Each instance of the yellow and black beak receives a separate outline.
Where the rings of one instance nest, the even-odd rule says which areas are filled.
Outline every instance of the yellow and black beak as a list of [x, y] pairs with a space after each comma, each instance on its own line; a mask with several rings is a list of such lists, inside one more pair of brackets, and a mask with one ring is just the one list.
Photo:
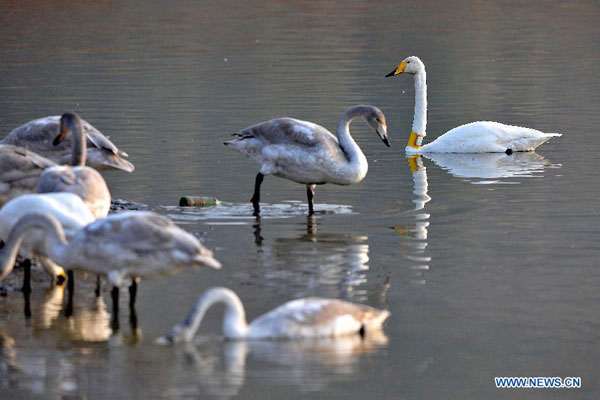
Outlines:
[[403, 73], [406, 67], [407, 63], [406, 61], [403, 61], [395, 70], [386, 75], [386, 77], [389, 77], [397, 75]]

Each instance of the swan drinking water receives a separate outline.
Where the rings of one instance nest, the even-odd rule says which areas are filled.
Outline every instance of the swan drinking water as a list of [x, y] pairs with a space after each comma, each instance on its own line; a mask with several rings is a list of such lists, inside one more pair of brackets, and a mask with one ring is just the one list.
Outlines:
[[395, 70], [385, 76], [389, 77], [404, 73], [413, 74], [415, 85], [415, 109], [412, 129], [406, 148], [406, 153], [471, 153], [504, 152], [510, 154], [514, 151], [532, 151], [537, 147], [553, 137], [563, 136], [557, 133], [545, 133], [534, 129], [510, 125], [489, 121], [478, 121], [459, 126], [449, 131], [430, 143], [422, 145], [422, 141], [426, 134], [427, 114], [427, 91], [425, 65], [418, 57], [412, 56], [402, 61]]
[[361, 116], [389, 148], [385, 116], [378, 108], [366, 105], [359, 105], [347, 109], [340, 117], [337, 128], [337, 137], [321, 126], [310, 122], [289, 118], [278, 118], [245, 128], [238, 134], [236, 139], [224, 143], [262, 165], [260, 171], [256, 176], [254, 193], [251, 200], [258, 214], [260, 195], [260, 189], [264, 176], [270, 174], [307, 185], [309, 214], [314, 214], [314, 192], [316, 184], [332, 183], [340, 185], [348, 185], [359, 182], [366, 176], [368, 164], [365, 156], [350, 134], [349, 127], [352, 120]]
[[246, 321], [244, 308], [240, 299], [232, 290], [221, 287], [215, 287], [204, 292], [198, 299], [187, 315], [184, 321], [174, 326], [165, 338], [171, 342], [190, 341], [197, 331], [206, 312], [215, 303], [225, 303], [225, 312], [223, 322], [223, 334], [228, 339], [243, 339], [254, 340], [277, 339], [293, 339], [327, 337], [335, 337], [353, 334], [362, 334], [380, 328], [389, 315], [389, 311], [376, 309], [368, 306], [355, 304], [335, 299], [311, 298], [292, 300], [253, 320], [249, 325]]

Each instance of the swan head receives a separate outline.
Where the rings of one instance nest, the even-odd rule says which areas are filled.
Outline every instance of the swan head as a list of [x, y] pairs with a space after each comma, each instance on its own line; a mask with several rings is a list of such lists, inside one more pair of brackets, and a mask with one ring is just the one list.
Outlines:
[[423, 62], [419, 58], [415, 56], [411, 56], [406, 58], [399, 64], [395, 70], [394, 70], [385, 76], [389, 77], [404, 73], [415, 75], [421, 72], [425, 69]]
[[364, 117], [369, 126], [374, 130], [386, 146], [390, 147], [390, 145], [387, 134], [387, 126], [385, 117], [383, 113], [378, 108], [374, 107], [369, 107]]

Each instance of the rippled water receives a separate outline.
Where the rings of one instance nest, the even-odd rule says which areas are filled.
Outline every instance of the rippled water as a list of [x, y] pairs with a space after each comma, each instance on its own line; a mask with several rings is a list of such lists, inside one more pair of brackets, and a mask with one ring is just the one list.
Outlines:
[[[130, 154], [135, 173], [106, 172], [113, 197], [144, 203], [200, 237], [224, 265], [223, 270], [192, 270], [140, 283], [136, 323], [131, 323], [124, 298], [118, 320], [113, 319], [108, 291], [95, 300], [93, 277], [78, 276], [73, 316], [65, 316], [63, 288], [50, 289], [43, 274], [34, 285], [30, 319], [25, 319], [23, 297], [16, 292], [0, 299], [0, 398], [231, 398], [474, 398], [598, 398], [599, 355], [598, 194], [597, 162], [600, 91], [597, 73], [600, 57], [599, 5], [589, 2], [458, 2], [370, 2], [353, 0], [342, 2], [107, 2], [20, 2], [4, 4], [0, 22], [0, 133], [40, 116], [76, 110]], [[304, 187], [268, 176], [263, 185], [263, 212], [257, 220], [249, 203], [258, 166], [220, 143], [245, 126], [281, 115], [313, 121], [333, 130], [338, 117], [350, 104], [377, 104], [387, 116], [392, 149], [387, 148], [359, 121], [351, 129], [371, 164], [366, 180], [350, 187], [318, 186], [316, 196], [317, 216], [307, 218]], [[202, 289], [223, 284], [240, 293], [250, 319], [290, 298], [315, 295], [342, 298], [392, 311], [383, 333], [367, 339], [297, 343], [226, 343], [219, 338], [221, 309], [210, 312], [194, 345], [169, 348], [154, 342], [183, 316]], [[411, 76], [383, 77], [407, 55], [419, 55], [427, 65], [429, 97], [428, 141], [457, 125], [482, 118], [564, 133], [532, 154], [405, 157], [403, 149], [410, 127], [415, 96]], [[493, 376], [582, 376], [583, 389], [502, 391], [494, 388]], [[225, 203], [210, 209], [177, 208], [181, 195], [215, 196]]]

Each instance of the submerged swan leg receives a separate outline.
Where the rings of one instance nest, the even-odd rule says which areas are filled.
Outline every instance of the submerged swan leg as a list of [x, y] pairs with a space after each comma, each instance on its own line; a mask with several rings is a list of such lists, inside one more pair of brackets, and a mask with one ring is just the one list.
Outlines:
[[74, 285], [74, 275], [73, 270], [68, 270], [67, 273], [67, 304], [65, 310], [65, 316], [70, 318], [73, 314], [73, 307]]
[[96, 298], [100, 297], [101, 289], [101, 280], [100, 275], [97, 275], [96, 278], [95, 294]]
[[24, 301], [24, 315], [26, 319], [30, 319], [32, 315], [31, 311], [30, 302], [31, 292], [29, 292], [23, 291]]
[[314, 200], [316, 184], [308, 184], [307, 187], [307, 195], [308, 203], [309, 215], [313, 215], [314, 213]]
[[252, 205], [253, 203], [255, 215], [259, 213], [260, 191], [260, 187], [262, 183], [264, 178], [263, 174], [259, 172], [256, 177], [255, 182], [255, 186], [253, 195], [251, 199]]
[[29, 294], [31, 291], [31, 263], [30, 259], [25, 259], [22, 263], [24, 270], [23, 282], [22, 289], [23, 293], [25, 293]]
[[113, 314], [112, 318], [111, 327], [114, 331], [118, 331], [119, 329], [119, 294], [119, 289], [117, 286], [113, 286], [111, 292], [112, 303], [113, 309]]

